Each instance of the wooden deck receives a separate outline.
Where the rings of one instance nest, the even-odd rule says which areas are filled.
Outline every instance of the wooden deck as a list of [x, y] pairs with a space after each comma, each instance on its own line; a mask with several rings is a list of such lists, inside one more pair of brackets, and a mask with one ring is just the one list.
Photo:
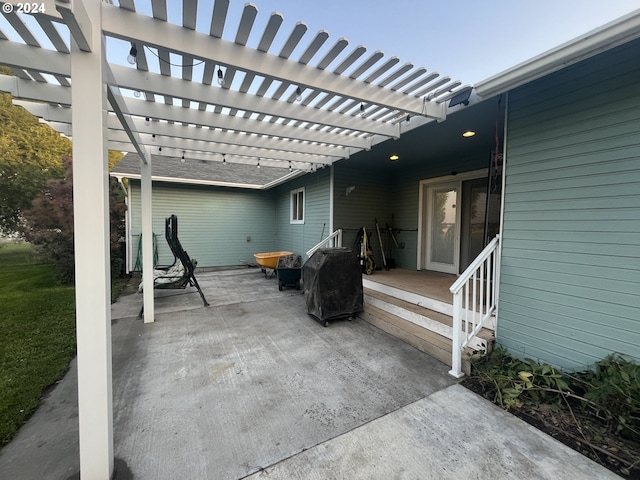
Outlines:
[[452, 304], [452, 293], [448, 290], [457, 279], [456, 275], [442, 273], [430, 271], [419, 271], [403, 269], [393, 269], [389, 270], [377, 270], [374, 274], [362, 277], [370, 281], [393, 287], [409, 292], [437, 300], [448, 304]]

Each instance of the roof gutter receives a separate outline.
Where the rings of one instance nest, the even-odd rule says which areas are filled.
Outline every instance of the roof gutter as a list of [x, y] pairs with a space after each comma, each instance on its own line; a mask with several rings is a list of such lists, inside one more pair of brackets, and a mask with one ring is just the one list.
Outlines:
[[628, 14], [544, 53], [476, 84], [475, 88], [477, 95], [483, 98], [493, 97], [578, 62], [633, 40], [640, 37], [640, 8]]
[[[152, 176], [152, 181], [159, 182], [189, 184], [237, 188], [254, 189], [263, 189], [263, 185], [215, 181], [190, 179], [172, 177]], [[120, 182], [120, 179], [125, 178], [140, 180], [142, 175], [138, 174], [114, 172], [110, 172], [110, 176], [117, 178]]]

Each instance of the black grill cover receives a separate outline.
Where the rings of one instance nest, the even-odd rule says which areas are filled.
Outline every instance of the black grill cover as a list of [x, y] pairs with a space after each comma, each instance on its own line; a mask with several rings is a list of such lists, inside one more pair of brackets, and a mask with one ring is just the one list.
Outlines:
[[363, 310], [363, 291], [361, 267], [357, 258], [350, 248], [330, 248], [320, 249], [311, 256], [304, 265], [302, 270], [304, 290], [308, 313], [319, 320], [324, 321], [351, 316]]

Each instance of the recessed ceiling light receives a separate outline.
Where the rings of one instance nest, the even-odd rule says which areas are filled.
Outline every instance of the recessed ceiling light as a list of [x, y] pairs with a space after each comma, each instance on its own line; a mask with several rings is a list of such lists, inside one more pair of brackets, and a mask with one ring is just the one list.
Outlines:
[[392, 154], [389, 158], [391, 161], [395, 161], [399, 160], [399, 155], [396, 154]]
[[466, 138], [472, 137], [477, 133], [474, 131], [466, 131], [461, 135]]

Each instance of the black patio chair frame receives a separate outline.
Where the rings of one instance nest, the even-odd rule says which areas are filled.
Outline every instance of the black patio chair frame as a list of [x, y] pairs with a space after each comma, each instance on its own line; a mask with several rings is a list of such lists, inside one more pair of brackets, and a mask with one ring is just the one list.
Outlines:
[[[178, 219], [176, 215], [172, 215], [165, 219], [165, 238], [174, 256], [174, 261], [171, 265], [154, 267], [154, 272], [159, 270], [167, 272], [179, 261], [182, 265], [184, 269], [184, 273], [179, 277], [174, 280], [166, 282], [157, 282], [158, 279], [168, 278], [167, 276], [159, 275], [154, 276], [154, 289], [184, 289], [188, 286], [192, 286], [196, 288], [205, 306], [209, 305], [199, 285], [194, 273], [197, 261], [191, 258], [182, 246], [178, 236]], [[139, 313], [141, 317], [143, 313], [144, 305]]]

